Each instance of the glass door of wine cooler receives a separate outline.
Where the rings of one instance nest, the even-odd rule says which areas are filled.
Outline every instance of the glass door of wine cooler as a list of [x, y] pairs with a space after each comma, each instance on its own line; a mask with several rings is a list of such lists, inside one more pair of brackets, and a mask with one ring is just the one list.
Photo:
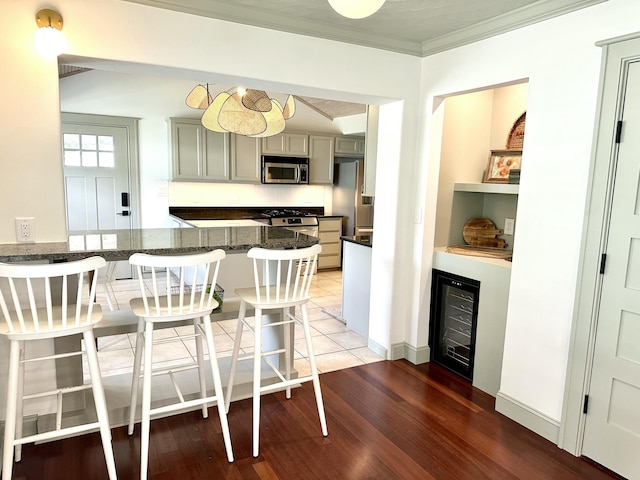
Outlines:
[[452, 370], [468, 380], [472, 380], [475, 348], [475, 340], [480, 282], [453, 274], [433, 269], [433, 276], [431, 306], [430, 334], [431, 360]]

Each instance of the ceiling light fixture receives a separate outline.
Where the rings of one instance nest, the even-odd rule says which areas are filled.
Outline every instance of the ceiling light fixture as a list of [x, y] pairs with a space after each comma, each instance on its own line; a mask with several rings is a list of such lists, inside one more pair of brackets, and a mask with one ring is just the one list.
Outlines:
[[345, 17], [352, 19], [361, 19], [370, 16], [379, 10], [385, 2], [385, 0], [328, 0], [328, 2], [336, 12]]
[[282, 132], [285, 127], [285, 122], [295, 114], [295, 102], [293, 96], [289, 95], [284, 106], [274, 99], [270, 98], [265, 91], [239, 87], [228, 92], [222, 92], [214, 98], [210, 95], [208, 86], [198, 85], [187, 95], [186, 104], [192, 108], [205, 109], [201, 119], [202, 125], [209, 130], [222, 133], [228, 132], [253, 137], [268, 137]]
[[63, 26], [63, 20], [61, 15], [56, 11], [49, 9], [42, 9], [36, 13], [36, 21], [38, 28], [35, 37], [35, 41], [36, 49], [43, 58], [50, 60], [55, 58], [66, 50], [68, 46], [65, 36], [61, 31]]

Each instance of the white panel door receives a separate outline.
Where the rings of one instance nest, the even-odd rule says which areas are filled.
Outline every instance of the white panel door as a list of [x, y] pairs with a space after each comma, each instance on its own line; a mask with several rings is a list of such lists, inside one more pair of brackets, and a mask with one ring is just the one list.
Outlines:
[[626, 85], [622, 114], [623, 125], [621, 141], [619, 145], [606, 252], [607, 258], [605, 273], [603, 277], [586, 422], [582, 454], [628, 478], [640, 479], [640, 219], [640, 60], [629, 64], [626, 75], [621, 76]]
[[[127, 129], [123, 127], [90, 125], [62, 122], [64, 175], [67, 223], [68, 231], [98, 231], [132, 228], [130, 188], [130, 161]], [[127, 262], [119, 262], [116, 272], [116, 278], [131, 278], [131, 269]], [[93, 241], [101, 236], [93, 236]]]

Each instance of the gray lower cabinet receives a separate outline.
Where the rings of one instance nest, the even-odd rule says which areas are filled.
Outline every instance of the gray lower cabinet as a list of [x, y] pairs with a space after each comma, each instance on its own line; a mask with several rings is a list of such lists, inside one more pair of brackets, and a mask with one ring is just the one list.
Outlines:
[[343, 242], [344, 250], [342, 268], [343, 283], [342, 290], [342, 316], [345, 321], [347, 328], [368, 339], [369, 335], [370, 289], [372, 248], [367, 246], [347, 241]]
[[318, 257], [318, 269], [340, 268], [341, 264], [341, 253], [342, 217], [318, 217], [319, 227], [318, 229], [320, 242], [322, 250]]
[[213, 132], [206, 129], [201, 125], [199, 120], [193, 119], [170, 119], [170, 128], [172, 167], [172, 180], [187, 180], [230, 181], [229, 154], [229, 134]]
[[334, 156], [334, 147], [335, 137], [331, 136], [309, 135], [309, 184], [333, 184]]

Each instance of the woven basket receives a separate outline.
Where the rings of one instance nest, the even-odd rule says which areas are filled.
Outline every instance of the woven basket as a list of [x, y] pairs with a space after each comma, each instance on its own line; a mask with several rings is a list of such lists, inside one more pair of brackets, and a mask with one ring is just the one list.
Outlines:
[[511, 149], [522, 150], [523, 146], [525, 131], [526, 116], [526, 112], [519, 117], [513, 125], [509, 134], [506, 144], [506, 149]]

